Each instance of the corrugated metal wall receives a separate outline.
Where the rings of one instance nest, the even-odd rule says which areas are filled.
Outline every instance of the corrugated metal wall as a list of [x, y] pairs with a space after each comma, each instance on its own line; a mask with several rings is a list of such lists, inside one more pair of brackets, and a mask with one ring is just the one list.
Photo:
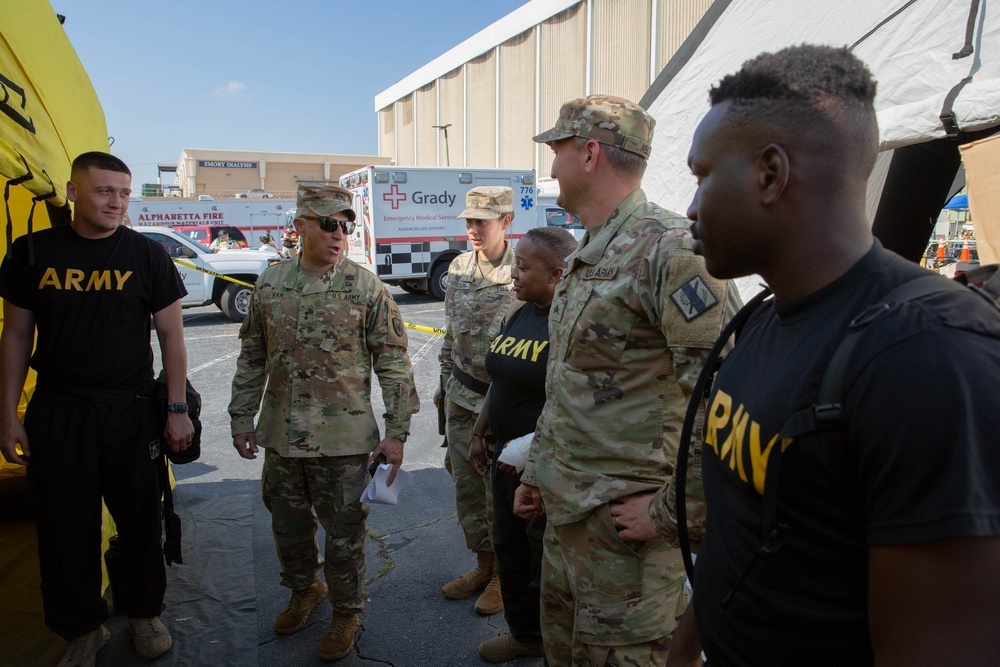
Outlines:
[[[550, 128], [558, 117], [560, 107], [566, 101], [583, 95], [586, 89], [587, 77], [586, 48], [587, 26], [587, 14], [586, 3], [581, 3], [546, 20], [540, 27], [540, 54], [539, 111], [534, 135]], [[545, 146], [536, 146], [537, 172], [540, 177], [550, 176], [553, 153]]]
[[662, 69], [692, 31], [712, 3], [712, 0], [659, 0], [658, 25], [658, 37], [656, 67], [657, 73]]
[[445, 165], [449, 162], [454, 165], [464, 165], [465, 144], [464, 95], [464, 67], [460, 67], [447, 74], [439, 80], [439, 112], [438, 116], [440, 125], [451, 125], [447, 130], [447, 146], [446, 146], [443, 132], [437, 130], [439, 150], [439, 165]]
[[[638, 100], [710, 6], [713, 0], [584, 0], [468, 62], [379, 112], [380, 151], [402, 165], [444, 165], [446, 161], [443, 133], [432, 126], [451, 123], [448, 130], [450, 163], [454, 166], [487, 167], [534, 167], [541, 178], [550, 175], [551, 151], [530, 142], [530, 136], [553, 125], [562, 102], [588, 94], [605, 93]], [[592, 37], [588, 49], [588, 26]]]
[[437, 164], [438, 131], [433, 126], [438, 124], [437, 115], [437, 81], [417, 89], [416, 93], [415, 112], [416, 134], [416, 152], [414, 164], [425, 165], [433, 165]]
[[390, 106], [383, 109], [378, 112], [379, 120], [379, 155], [396, 155], [395, 136], [395, 106]]
[[396, 132], [397, 138], [396, 142], [398, 153], [394, 158], [398, 165], [414, 165], [414, 128], [413, 105], [413, 95], [411, 94], [395, 103], [396, 111]]
[[535, 76], [536, 45], [535, 35], [536, 27], [506, 42], [500, 46], [499, 109], [499, 168], [534, 168], [534, 150], [531, 138], [535, 124], [534, 98], [536, 89]]
[[486, 167], [496, 167], [496, 118], [497, 112], [496, 79], [496, 51], [491, 51], [466, 64], [467, 96], [467, 131], [466, 138], [468, 146], [467, 159], [467, 166]]
[[591, 94], [609, 94], [637, 101], [649, 87], [650, 37], [651, 6], [649, 0], [602, 0], [593, 4], [592, 35], [592, 79], [590, 89]]

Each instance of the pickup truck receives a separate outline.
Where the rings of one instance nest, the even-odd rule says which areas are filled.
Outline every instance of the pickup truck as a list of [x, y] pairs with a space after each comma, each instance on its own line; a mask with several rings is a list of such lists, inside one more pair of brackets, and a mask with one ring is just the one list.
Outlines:
[[[134, 230], [158, 242], [172, 258], [242, 282], [253, 284], [264, 269], [282, 260], [276, 255], [255, 250], [234, 249], [214, 251], [170, 228], [155, 226], [134, 226]], [[188, 292], [182, 303], [183, 308], [197, 307], [214, 303], [227, 318], [235, 322], [242, 322], [248, 313], [253, 289], [174, 262]]]

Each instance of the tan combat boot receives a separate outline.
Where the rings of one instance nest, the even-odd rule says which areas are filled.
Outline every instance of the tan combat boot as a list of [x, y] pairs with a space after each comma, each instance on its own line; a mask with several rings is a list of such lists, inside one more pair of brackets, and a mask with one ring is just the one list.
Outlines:
[[333, 661], [344, 657], [351, 651], [357, 626], [357, 615], [353, 612], [335, 612], [332, 617], [330, 625], [320, 642], [317, 651], [318, 658], [323, 661]]
[[172, 638], [158, 616], [149, 618], [129, 618], [129, 632], [132, 636], [135, 651], [138, 656], [144, 660], [151, 661], [165, 654], [172, 647]]
[[464, 599], [486, 588], [494, 574], [495, 568], [495, 557], [493, 553], [485, 552], [477, 552], [477, 567], [443, 586], [442, 591], [445, 597], [449, 599]]
[[310, 613], [327, 595], [327, 585], [320, 580], [316, 580], [309, 587], [293, 592], [286, 608], [276, 618], [274, 622], [274, 631], [279, 634], [291, 634], [301, 629], [306, 623]]
[[507, 633], [483, 642], [478, 647], [480, 657], [487, 662], [496, 663], [501, 663], [514, 660], [520, 657], [541, 657], [545, 656], [543, 643], [530, 643], [518, 641], [511, 633]]
[[65, 654], [56, 667], [94, 667], [97, 653], [107, 644], [111, 636], [111, 632], [101, 625], [94, 630], [70, 641]]
[[474, 607], [476, 612], [481, 615], [492, 615], [503, 611], [504, 607], [501, 592], [500, 580], [498, 573], [495, 569], [491, 579], [485, 589], [477, 600]]

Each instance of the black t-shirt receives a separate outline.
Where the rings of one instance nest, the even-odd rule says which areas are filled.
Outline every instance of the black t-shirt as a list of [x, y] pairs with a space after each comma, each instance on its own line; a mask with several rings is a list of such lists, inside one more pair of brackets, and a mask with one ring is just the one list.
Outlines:
[[870, 546], [913, 544], [963, 535], [1000, 535], [1000, 411], [984, 399], [994, 395], [1000, 371], [1000, 317], [992, 306], [971, 292], [947, 292], [903, 304], [869, 324], [849, 364], [844, 401], [849, 426], [838, 434], [813, 433], [784, 444], [777, 493], [777, 522], [785, 525], [779, 550], [760, 557], [725, 609], [723, 602], [762, 543], [762, 501], [766, 464], [779, 431], [791, 414], [814, 403], [831, 356], [854, 317], [883, 298], [895, 286], [927, 271], [890, 253], [878, 244], [842, 278], [800, 301], [763, 307], [753, 316], [715, 381], [706, 418], [703, 472], [708, 505], [707, 534], [698, 555], [695, 579], [695, 609], [703, 645], [713, 667], [736, 665], [870, 665], [873, 660], [867, 620], [867, 551]]
[[485, 360], [485, 367], [491, 380], [488, 418], [492, 432], [499, 444], [534, 431], [545, 401], [545, 374], [549, 348], [548, 325], [549, 307], [540, 308], [529, 302], [517, 310], [491, 344]]
[[38, 386], [117, 390], [133, 388], [152, 378], [151, 315], [182, 297], [186, 291], [174, 265], [161, 246], [123, 225], [110, 236], [102, 239], [89, 239], [79, 236], [69, 225], [33, 232], [34, 266], [29, 266], [27, 235], [16, 239], [0, 266], [0, 297], [19, 307], [34, 312], [38, 340], [30, 365], [38, 372]]

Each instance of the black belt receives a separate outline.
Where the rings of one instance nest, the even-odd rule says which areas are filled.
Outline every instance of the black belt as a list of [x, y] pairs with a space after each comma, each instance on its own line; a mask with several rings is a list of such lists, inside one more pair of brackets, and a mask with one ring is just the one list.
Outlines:
[[460, 369], [457, 365], [452, 365], [452, 375], [459, 383], [481, 395], [485, 395], [489, 389], [490, 383], [479, 380], [469, 375]]

